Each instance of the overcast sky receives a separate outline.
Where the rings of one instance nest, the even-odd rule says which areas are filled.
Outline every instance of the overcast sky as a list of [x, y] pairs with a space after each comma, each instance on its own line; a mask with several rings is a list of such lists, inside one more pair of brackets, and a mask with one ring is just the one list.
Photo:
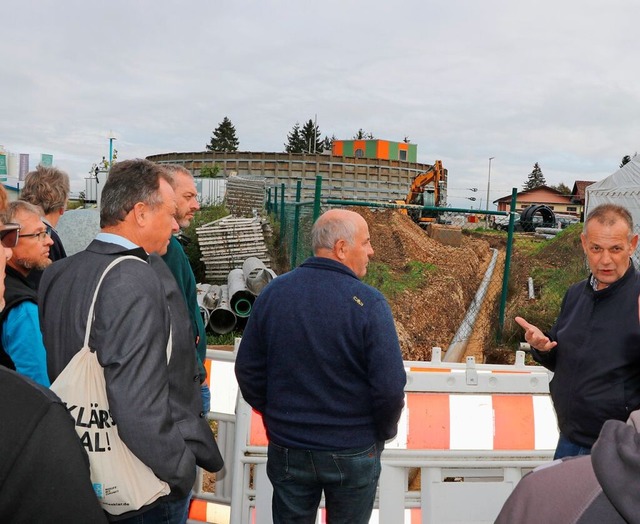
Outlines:
[[54, 164], [70, 172], [74, 192], [82, 190], [91, 165], [109, 154], [109, 131], [114, 131], [119, 160], [168, 152], [201, 151], [225, 115], [234, 123], [242, 151], [281, 152], [292, 125], [316, 117], [322, 134], [350, 140], [360, 127], [378, 138], [401, 142], [405, 136], [418, 146], [418, 162], [430, 163], [440, 158], [449, 172], [449, 202], [455, 207], [485, 206], [491, 156], [491, 201], [521, 188], [536, 161], [550, 186], [562, 182], [571, 187], [575, 180], [601, 180], [617, 169], [622, 157], [640, 150], [640, 75], [637, 32], [640, 3], [633, 0], [539, 0], [528, 2], [505, 0], [333, 1], [170, 1], [2, 0], [0, 42], [0, 143], [11, 153], [30, 153], [32, 169], [42, 153], [54, 154]]

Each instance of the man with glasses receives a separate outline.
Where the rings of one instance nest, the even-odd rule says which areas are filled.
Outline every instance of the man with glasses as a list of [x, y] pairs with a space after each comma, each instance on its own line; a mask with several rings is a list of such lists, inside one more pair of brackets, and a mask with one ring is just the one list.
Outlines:
[[32, 270], [43, 270], [50, 265], [49, 250], [53, 242], [41, 217], [42, 213], [40, 208], [24, 201], [16, 201], [9, 204], [1, 219], [5, 223], [16, 223], [19, 227], [14, 238], [11, 231], [2, 238], [2, 242], [5, 247], [14, 242], [12, 258], [7, 261], [4, 296], [5, 307], [0, 316], [0, 363], [30, 378], [38, 383], [48, 387], [50, 383], [47, 372], [46, 353], [38, 320], [37, 292], [27, 278]]
[[[27, 173], [21, 194], [20, 199], [42, 208], [44, 215], [42, 219], [49, 229], [49, 233], [53, 242], [48, 257], [53, 261], [59, 260], [67, 256], [61, 240], [55, 229], [59, 220], [66, 210], [70, 188], [69, 178], [67, 174], [56, 167], [39, 165], [35, 170]], [[28, 278], [37, 288], [42, 274], [41, 270], [32, 270]]]

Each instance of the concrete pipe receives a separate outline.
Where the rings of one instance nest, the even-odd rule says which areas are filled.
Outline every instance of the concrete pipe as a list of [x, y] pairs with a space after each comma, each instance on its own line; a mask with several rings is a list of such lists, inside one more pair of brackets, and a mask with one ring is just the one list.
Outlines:
[[228, 288], [227, 285], [216, 286], [219, 288], [219, 297], [216, 308], [210, 312], [209, 321], [210, 328], [217, 334], [225, 334], [231, 332], [236, 326], [237, 320], [236, 316], [230, 308]]
[[203, 283], [198, 283], [196, 286], [196, 296], [199, 309], [201, 315], [205, 326], [209, 323], [210, 311], [213, 308], [206, 305], [206, 296], [209, 291], [211, 287], [209, 284]]
[[253, 295], [257, 296], [262, 290], [276, 275], [272, 270], [267, 268], [261, 260], [256, 257], [249, 257], [244, 261], [242, 269], [247, 288]]
[[231, 309], [239, 317], [249, 317], [255, 297], [247, 288], [242, 269], [237, 268], [230, 271], [228, 275], [228, 287]]
[[221, 298], [221, 291], [220, 286], [216, 285], [210, 285], [208, 290], [203, 297], [202, 302], [203, 305], [210, 310], [217, 308]]

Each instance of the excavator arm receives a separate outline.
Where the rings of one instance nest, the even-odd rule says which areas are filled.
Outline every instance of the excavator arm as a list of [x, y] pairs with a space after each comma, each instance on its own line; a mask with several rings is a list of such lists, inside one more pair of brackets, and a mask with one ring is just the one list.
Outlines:
[[406, 204], [422, 204], [422, 196], [427, 186], [433, 183], [434, 199], [436, 207], [439, 203], [440, 182], [442, 178], [443, 172], [442, 162], [437, 159], [435, 163], [429, 171], [417, 175], [413, 180], [405, 201]]
[[[433, 206], [440, 206], [440, 185], [444, 178], [444, 172], [441, 160], [436, 160], [431, 169], [416, 176], [413, 180], [407, 195], [405, 199], [396, 201], [396, 204], [425, 205], [424, 198], [425, 190], [433, 194]], [[414, 212], [409, 213], [416, 222], [434, 222], [436, 218], [424, 216], [423, 212]], [[401, 210], [401, 212], [407, 213], [407, 210]]]

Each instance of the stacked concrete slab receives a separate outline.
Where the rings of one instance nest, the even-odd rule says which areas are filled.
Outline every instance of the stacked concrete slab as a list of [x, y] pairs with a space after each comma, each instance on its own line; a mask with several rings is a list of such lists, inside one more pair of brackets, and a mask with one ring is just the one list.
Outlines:
[[261, 217], [254, 217], [250, 218], [233, 216], [229, 216], [204, 225], [196, 229], [203, 261], [205, 265], [205, 277], [207, 282], [214, 284], [225, 284], [230, 271], [236, 268], [242, 267], [244, 261], [250, 257], [255, 257], [261, 260], [267, 268], [271, 268], [271, 261], [268, 252], [266, 242], [272, 233], [271, 228], [267, 220]]
[[264, 208], [266, 192], [266, 182], [264, 178], [247, 176], [236, 176], [230, 176], [227, 180], [226, 193], [225, 197], [226, 201], [226, 205], [232, 215], [239, 217], [251, 217], [258, 213]]

